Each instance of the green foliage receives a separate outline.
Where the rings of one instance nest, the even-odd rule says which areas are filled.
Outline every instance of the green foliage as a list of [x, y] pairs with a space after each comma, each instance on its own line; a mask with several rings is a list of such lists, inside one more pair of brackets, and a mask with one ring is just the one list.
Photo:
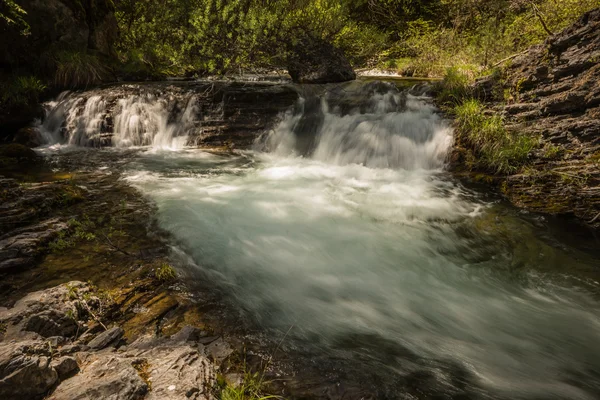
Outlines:
[[225, 74], [248, 69], [284, 67], [288, 50], [305, 34], [335, 43], [344, 50], [355, 64], [363, 63], [387, 47], [387, 34], [373, 26], [361, 23], [351, 18], [348, 6], [351, 2], [328, 0], [154, 0], [143, 2], [121, 0], [115, 2], [121, 34], [118, 50], [126, 74], [131, 74], [135, 70], [140, 69], [154, 75]]
[[46, 87], [42, 81], [34, 76], [15, 76], [17, 77], [12, 77], [0, 83], [0, 106], [9, 107], [22, 106], [26, 106], [30, 104], [38, 103], [40, 96], [44, 91]]
[[447, 106], [451, 106], [460, 104], [471, 95], [471, 83], [469, 78], [466, 74], [462, 72], [456, 67], [452, 67], [447, 69], [444, 79], [438, 86], [438, 92], [437, 99], [443, 104]]
[[156, 269], [155, 273], [155, 277], [158, 281], [163, 282], [168, 282], [174, 280], [177, 276], [175, 269], [173, 267], [166, 263], [165, 263]]
[[78, 291], [76, 286], [73, 286], [69, 284], [66, 284], [67, 292], [67, 299], [70, 300], [74, 300], [78, 298]]
[[[556, 32], [573, 22], [584, 12], [600, 6], [600, 0], [277, 0], [113, 0], [120, 34], [116, 48], [119, 62], [119, 72], [128, 79], [162, 78], [166, 76], [189, 76], [240, 73], [246, 70], [285, 69], [289, 53], [306, 36], [327, 40], [341, 48], [355, 67], [383, 67], [410, 76], [442, 77], [449, 67], [456, 67], [471, 78], [479, 75], [509, 56], [545, 39], [549, 31]], [[89, 87], [112, 78], [112, 69], [94, 53], [47, 50], [48, 55], [40, 56], [40, 71], [49, 76], [55, 86], [62, 88]], [[26, 11], [13, 0], [0, 0], [0, 22], [8, 25], [14, 35], [19, 28], [24, 35], [30, 31], [25, 20]], [[2, 101], [20, 102], [24, 98], [13, 85]], [[77, 9], [79, 2], [68, 2]]]
[[14, 27], [19, 30], [20, 33], [25, 36], [30, 34], [30, 26], [25, 20], [26, 11], [13, 0], [0, 0], [0, 21], [4, 21], [9, 27]]
[[221, 400], [257, 400], [278, 399], [282, 399], [282, 397], [273, 395], [264, 395], [265, 388], [264, 387], [266, 383], [263, 378], [263, 374], [259, 373], [255, 373], [245, 372], [243, 376], [242, 381], [239, 385], [233, 385], [228, 383], [220, 375], [218, 381], [221, 390], [218, 397]]
[[543, 157], [549, 159], [553, 159], [561, 155], [562, 149], [561, 147], [549, 143], [544, 146], [543, 151]]
[[[385, 12], [381, 12], [381, 6], [372, 7], [365, 9], [379, 16], [379, 24], [388, 29], [403, 25], [402, 34], [391, 35], [397, 39], [386, 51], [380, 54], [379, 64], [383, 65], [389, 59], [409, 58], [411, 62], [403, 65], [398, 72], [407, 75], [442, 77], [447, 68], [453, 66], [469, 71], [471, 76], [479, 75], [488, 68], [497, 64], [506, 58], [546, 39], [549, 35], [544, 26], [552, 32], [558, 32], [572, 23], [585, 12], [600, 6], [600, 0], [448, 0], [408, 2], [415, 3], [414, 9], [421, 11], [410, 12], [400, 6], [401, 0], [366, 2], [369, 3], [385, 3]], [[389, 16], [403, 15], [405, 19], [401, 22], [390, 21]], [[424, 5], [435, 12], [428, 12], [420, 8]], [[389, 6], [395, 3], [397, 8]]]
[[526, 162], [530, 153], [539, 143], [539, 138], [510, 132], [506, 129], [503, 119], [498, 115], [486, 115], [484, 106], [478, 100], [470, 99], [456, 106], [454, 110], [458, 131], [479, 154], [480, 158], [479, 162], [480, 166], [490, 170], [495, 173], [507, 174], [517, 172]]
[[57, 67], [54, 79], [54, 86], [61, 88], [71, 88], [71, 89], [96, 85], [106, 80], [111, 74], [109, 69], [96, 55], [85, 53], [64, 51], [57, 54], [56, 59], [56, 63]]

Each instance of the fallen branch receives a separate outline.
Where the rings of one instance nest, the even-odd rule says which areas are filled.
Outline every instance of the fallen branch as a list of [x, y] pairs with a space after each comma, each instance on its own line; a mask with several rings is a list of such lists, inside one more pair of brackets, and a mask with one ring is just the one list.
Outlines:
[[543, 28], [548, 34], [548, 35], [552, 36], [554, 35], [552, 31], [550, 31], [545, 22], [539, 9], [535, 3], [531, 2], [530, 4], [531, 4], [534, 10], [534, 12], [536, 16], [540, 22]]
[[90, 313], [90, 314], [94, 320], [100, 324], [105, 331], [107, 330], [107, 328], [102, 322], [93, 312], [85, 300], [80, 302], [85, 305], [86, 310]]
[[107, 244], [116, 251], [120, 252], [130, 257], [132, 257], [132, 255], [126, 251], [113, 244], [109, 237], [106, 234], [102, 233], [101, 234], [104, 238]]
[[499, 61], [491, 66], [493, 68], [505, 62], [515, 58], [527, 52], [527, 50], [525, 50], [518, 53], [514, 54]]

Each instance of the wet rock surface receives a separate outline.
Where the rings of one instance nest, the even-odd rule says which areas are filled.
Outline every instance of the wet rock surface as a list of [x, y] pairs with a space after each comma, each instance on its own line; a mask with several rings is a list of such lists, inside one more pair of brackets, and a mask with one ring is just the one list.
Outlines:
[[10, 270], [28, 267], [34, 262], [36, 257], [40, 254], [40, 249], [60, 233], [68, 229], [67, 224], [55, 218], [33, 225], [18, 229], [0, 237], [0, 271], [5, 270]]
[[27, 147], [34, 148], [40, 146], [45, 143], [41, 133], [38, 128], [34, 127], [26, 127], [19, 130], [16, 134], [13, 139], [13, 143], [17, 143], [23, 145]]
[[481, 80], [475, 86], [475, 93], [481, 99], [488, 102], [494, 110], [506, 116], [509, 130], [541, 138], [541, 147], [531, 156], [530, 168], [519, 174], [508, 176], [503, 182], [502, 190], [513, 203], [531, 210], [554, 214], [571, 214], [583, 221], [596, 227], [600, 226], [600, 8], [583, 15], [578, 22], [511, 61], [504, 71], [504, 78], [490, 77]]

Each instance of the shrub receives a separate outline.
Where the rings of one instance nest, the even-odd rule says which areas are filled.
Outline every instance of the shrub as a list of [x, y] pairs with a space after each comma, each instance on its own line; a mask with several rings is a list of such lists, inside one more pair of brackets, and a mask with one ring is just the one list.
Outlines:
[[19, 30], [20, 34], [25, 36], [30, 34], [30, 28], [29, 24], [25, 21], [24, 16], [28, 13], [13, 0], [0, 0], [0, 20], [6, 22], [4, 23], [10, 27], [15, 27]]

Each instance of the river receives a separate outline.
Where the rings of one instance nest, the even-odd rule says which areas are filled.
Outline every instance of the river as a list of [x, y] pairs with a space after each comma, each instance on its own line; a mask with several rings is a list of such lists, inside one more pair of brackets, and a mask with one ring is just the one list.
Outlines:
[[[284, 351], [299, 358], [291, 367], [298, 376], [318, 385], [326, 382], [348, 388], [349, 397], [371, 395], [376, 398], [416, 398], [595, 399], [600, 397], [600, 308], [598, 284], [600, 257], [592, 248], [597, 241], [571, 226], [514, 210], [497, 197], [462, 183], [445, 170], [445, 162], [452, 145], [452, 129], [425, 95], [395, 90], [391, 85], [376, 83], [373, 90], [345, 94], [335, 90], [316, 96], [303, 96], [249, 149], [229, 153], [211, 152], [185, 145], [191, 132], [198, 127], [195, 96], [189, 97], [177, 120], [167, 118], [165, 101], [151, 97], [121, 98], [111, 140], [114, 147], [142, 146], [127, 167], [124, 179], [155, 202], [160, 226], [172, 234], [173, 261], [190, 286], [211, 287], [232, 311], [228, 323], [242, 325], [249, 338], [269, 338]], [[99, 95], [84, 99], [62, 98], [48, 106], [56, 113], [43, 126], [49, 142], [86, 145], [101, 132], [104, 99]], [[61, 151], [61, 145], [53, 145], [42, 152]], [[70, 112], [78, 101], [84, 111]]]

